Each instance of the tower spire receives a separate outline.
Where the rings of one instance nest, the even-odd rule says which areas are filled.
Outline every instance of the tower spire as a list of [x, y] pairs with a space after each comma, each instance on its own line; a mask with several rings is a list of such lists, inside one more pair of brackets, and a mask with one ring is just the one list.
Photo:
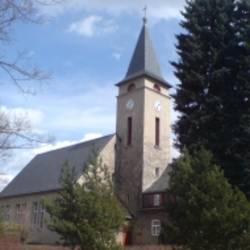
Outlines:
[[147, 6], [145, 6], [143, 10], [144, 11], [143, 24], [137, 43], [126, 74], [124, 79], [116, 84], [118, 86], [126, 82], [138, 77], [145, 76], [152, 78], [162, 84], [169, 88], [171, 87], [164, 79], [162, 75], [160, 67], [153, 45], [146, 23], [147, 23]]
[[144, 14], [143, 21], [143, 25], [145, 26], [147, 22], [147, 5], [145, 5], [145, 7], [143, 9]]

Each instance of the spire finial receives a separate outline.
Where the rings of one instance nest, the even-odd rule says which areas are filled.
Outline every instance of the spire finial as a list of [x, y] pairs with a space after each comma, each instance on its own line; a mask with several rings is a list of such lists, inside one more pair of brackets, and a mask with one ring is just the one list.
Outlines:
[[147, 5], [145, 5], [145, 7], [143, 9], [144, 15], [143, 20], [143, 24], [146, 25], [147, 21]]

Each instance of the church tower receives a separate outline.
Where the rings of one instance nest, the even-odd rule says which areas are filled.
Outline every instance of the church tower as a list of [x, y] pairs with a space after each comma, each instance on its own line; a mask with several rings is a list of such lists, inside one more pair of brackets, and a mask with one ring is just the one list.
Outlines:
[[118, 193], [121, 199], [136, 217], [141, 210], [146, 209], [155, 204], [159, 207], [163, 198], [160, 196], [166, 187], [166, 178], [161, 178], [166, 174], [166, 170], [170, 160], [170, 99], [168, 91], [171, 86], [163, 79], [146, 23], [146, 19], [144, 19], [142, 28], [125, 78], [116, 85], [119, 89], [119, 93], [117, 99], [117, 112], [116, 133], [117, 137], [116, 148], [116, 167], [115, 174]]

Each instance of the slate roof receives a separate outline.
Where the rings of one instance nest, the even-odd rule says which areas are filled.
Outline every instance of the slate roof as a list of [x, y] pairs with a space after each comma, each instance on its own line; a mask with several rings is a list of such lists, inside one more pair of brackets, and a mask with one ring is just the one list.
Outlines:
[[77, 144], [59, 149], [40, 154], [34, 157], [31, 161], [10, 183], [0, 194], [0, 198], [13, 196], [17, 196], [27, 194], [44, 192], [56, 190], [60, 189], [59, 178], [61, 173], [61, 169], [66, 160], [70, 163], [69, 164], [75, 167], [77, 172], [80, 174], [82, 170], [84, 165], [93, 149], [98, 151], [102, 150], [105, 145], [113, 138], [114, 134], [112, 134], [93, 140]]
[[157, 80], [164, 85], [169, 88], [171, 87], [164, 79], [162, 76], [161, 70], [155, 52], [146, 23], [145, 21], [141, 31], [130, 63], [128, 69], [127, 73], [125, 77], [122, 81], [117, 84], [119, 86], [125, 82], [141, 76], [146, 75], [152, 78]]
[[166, 167], [162, 174], [155, 182], [151, 184], [151, 186], [147, 188], [144, 192], [145, 193], [165, 192], [169, 187], [170, 175], [169, 175], [172, 170], [171, 165], [170, 165]]

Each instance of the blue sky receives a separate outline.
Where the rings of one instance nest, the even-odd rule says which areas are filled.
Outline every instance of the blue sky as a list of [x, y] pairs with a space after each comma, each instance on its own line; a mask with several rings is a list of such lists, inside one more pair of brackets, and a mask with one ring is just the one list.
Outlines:
[[[13, 42], [5, 48], [6, 54], [13, 59], [18, 51], [26, 51], [29, 60], [25, 63], [28, 67], [32, 62], [52, 74], [52, 78], [41, 85], [34, 83], [29, 84], [30, 88], [35, 89], [36, 95], [25, 95], [21, 93], [9, 82], [4, 73], [0, 72], [1, 87], [0, 96], [0, 105], [8, 112], [27, 115], [31, 121], [33, 131], [45, 135], [52, 135], [55, 139], [53, 145], [45, 145], [29, 150], [20, 150], [14, 151], [11, 157], [4, 161], [0, 161], [1, 172], [0, 179], [0, 188], [7, 184], [25, 165], [35, 154], [58, 147], [64, 146], [84, 140], [115, 132], [115, 117], [117, 88], [113, 85], [124, 77], [136, 43], [142, 24], [143, 7], [148, 4], [148, 24], [154, 45], [161, 67], [164, 76], [171, 84], [175, 85], [177, 81], [173, 74], [173, 69], [168, 61], [177, 60], [175, 49], [175, 35], [182, 31], [179, 25], [180, 19], [180, 11], [183, 7], [184, 0], [167, 1], [161, 0], [148, 1], [144, 0], [125, 1], [109, 0], [105, 1], [97, 0], [71, 0], [59, 5], [39, 8], [39, 11], [49, 17], [49, 21], [41, 25], [25, 23], [18, 23], [11, 31]], [[171, 114], [174, 120], [175, 113]]]

